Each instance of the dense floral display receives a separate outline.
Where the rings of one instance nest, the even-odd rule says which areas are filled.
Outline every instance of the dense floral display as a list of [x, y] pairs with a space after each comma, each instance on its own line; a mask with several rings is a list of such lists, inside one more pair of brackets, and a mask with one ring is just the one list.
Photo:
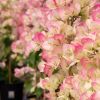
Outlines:
[[[38, 95], [42, 94], [43, 100], [47, 99], [48, 100], [100, 100], [100, 34], [100, 0], [1, 0], [1, 7], [3, 4], [4, 8], [7, 4], [9, 2], [10, 9], [0, 9], [1, 15], [0, 23], [2, 23], [3, 18], [7, 15], [11, 18], [2, 24], [3, 26], [7, 23], [11, 24], [13, 30], [11, 35], [13, 39], [13, 43], [11, 45], [11, 49], [13, 53], [12, 57], [16, 59], [18, 55], [22, 55], [23, 59], [19, 61], [19, 65], [23, 66], [26, 64], [27, 67], [15, 68], [15, 75], [18, 79], [25, 75], [23, 74], [33, 72], [34, 74], [31, 91], [35, 91], [35, 88], [42, 88], [41, 92], [43, 92]], [[32, 54], [35, 56], [31, 59], [31, 63], [26, 63]], [[37, 58], [36, 54], [38, 56], [38, 60]], [[3, 62], [1, 64], [5, 65]]]

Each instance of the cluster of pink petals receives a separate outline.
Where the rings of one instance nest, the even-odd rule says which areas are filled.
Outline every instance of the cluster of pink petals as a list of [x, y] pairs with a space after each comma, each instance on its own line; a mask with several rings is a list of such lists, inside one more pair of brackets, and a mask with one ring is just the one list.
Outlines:
[[[76, 36], [74, 40], [69, 44], [66, 41], [66, 35], [64, 34], [55, 34], [52, 36], [48, 38], [48, 36], [42, 45], [41, 46], [42, 50], [43, 50], [41, 55], [42, 59], [39, 65], [40, 72], [44, 72], [44, 74], [48, 75], [49, 81], [51, 78], [52, 74], [54, 70], [54, 69], [58, 68], [61, 70], [67, 66], [69, 66], [73, 64], [71, 63], [77, 59], [79, 62], [78, 61], [79, 72], [74, 76], [67, 76], [66, 80], [62, 82], [60, 89], [61, 89], [59, 93], [63, 92], [67, 92], [67, 91], [69, 88], [76, 93], [79, 93], [73, 98], [77, 98], [77, 100], [100, 100], [99, 91], [95, 92], [95, 89], [93, 92], [91, 89], [89, 93], [89, 90], [84, 90], [89, 88], [89, 86], [94, 87], [92, 83], [93, 83], [96, 78], [95, 74], [96, 70], [95, 65], [91, 65], [94, 63], [92, 59], [88, 58], [88, 53], [90, 48], [95, 47], [98, 39], [99, 38], [98, 35], [99, 33], [95, 31], [97, 30], [91, 31], [89, 31], [89, 27], [87, 23], [83, 22], [77, 22], [79, 23], [75, 23]], [[40, 83], [43, 85], [40, 87], [45, 88], [48, 83], [49, 82], [45, 82], [45, 86], [44, 86], [42, 82], [46, 80], [44, 79], [41, 81], [40, 79]], [[81, 81], [84, 81], [84, 87], [80, 86]], [[54, 61], [59, 63], [55, 65], [57, 66], [55, 67], [53, 63]], [[89, 84], [85, 81], [91, 81]], [[100, 4], [96, 4], [96, 6], [98, 5]], [[65, 95], [65, 99], [67, 98]], [[45, 46], [43, 45], [45, 43]], [[97, 83], [94, 84], [97, 85]], [[66, 87], [67, 89], [67, 90], [65, 89]], [[83, 28], [82, 30], [80, 29]], [[80, 89], [82, 88], [83, 90]], [[93, 11], [95, 11], [94, 9]], [[75, 65], [74, 67], [76, 67]], [[58, 98], [60, 98], [59, 96]], [[94, 22], [94, 19], [93, 20]], [[45, 42], [46, 41], [46, 44]], [[71, 52], [68, 52], [69, 51]], [[98, 81], [98, 78], [97, 79]], [[71, 96], [71, 93], [70, 94]]]
[[20, 78], [25, 76], [25, 74], [32, 74], [34, 70], [31, 68], [26, 66], [26, 67], [19, 68], [15, 68], [14, 73], [15, 77]]
[[[48, 99], [53, 100], [63, 100], [61, 99], [70, 100], [69, 96], [73, 97], [76, 100], [99, 100], [100, 98], [100, 82], [99, 84], [97, 80], [99, 80], [100, 74], [99, 75], [100, 57], [100, 34], [100, 14], [100, 4], [99, 0], [89, 0], [88, 4], [87, 6], [87, 1], [83, 0], [29, 0], [20, 0], [15, 2], [12, 6], [13, 10], [11, 13], [13, 20], [14, 31], [16, 35], [16, 41], [13, 42], [11, 47], [13, 52], [16, 53], [23, 54], [27, 58], [32, 51], [38, 52], [41, 48], [41, 55], [40, 53], [41, 60], [38, 65], [39, 72], [45, 73], [44, 74], [44, 79], [40, 79], [40, 81], [39, 86], [44, 89], [48, 90], [49, 92], [48, 94], [44, 94]], [[28, 67], [24, 67], [19, 69], [19, 68], [15, 69], [15, 76], [19, 78], [20, 77], [22, 77], [25, 73], [29, 73], [34, 71]], [[55, 70], [59, 70], [58, 71], [55, 75], [54, 72]], [[60, 90], [56, 93], [55, 91], [56, 89]], [[52, 97], [50, 98], [49, 96], [53, 96], [53, 99]], [[81, 14], [82, 12], [83, 16]]]
[[97, 3], [93, 8], [91, 12], [91, 14], [93, 21], [98, 22], [96, 23], [100, 23], [100, 3]]
[[0, 68], [3, 69], [7, 66], [6, 65], [5, 62], [0, 62]]

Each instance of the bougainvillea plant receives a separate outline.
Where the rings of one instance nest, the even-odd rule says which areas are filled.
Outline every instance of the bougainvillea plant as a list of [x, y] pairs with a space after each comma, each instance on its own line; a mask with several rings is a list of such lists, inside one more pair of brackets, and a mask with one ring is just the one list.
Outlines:
[[[11, 49], [15, 58], [19, 55], [24, 59], [20, 60], [20, 64], [29, 66], [33, 67], [34, 72], [33, 82], [31, 90], [33, 90], [35, 95], [40, 96], [42, 95], [41, 99], [46, 100], [44, 99], [51, 100], [100, 100], [100, 38], [100, 4], [100, 0], [12, 0], [12, 4], [10, 13], [13, 25], [13, 33], [17, 38], [12, 42]], [[23, 69], [15, 69], [15, 76], [20, 79], [23, 74]]]
[[[15, 44], [14, 46], [16, 39], [17, 41], [18, 37], [16, 34], [15, 25], [14, 27], [12, 12], [12, 5], [13, 5], [15, 1], [11, 0], [0, 0], [0, 81], [5, 81], [5, 83], [14, 84], [18, 81], [24, 81], [25, 88], [25, 92], [30, 94], [33, 90], [30, 89], [34, 86], [33, 85], [32, 83], [34, 79], [33, 77], [35, 74], [35, 70], [33, 68], [36, 64], [39, 59], [38, 54], [39, 52], [35, 54], [33, 51], [26, 59], [22, 53], [18, 53], [14, 52], [13, 51], [16, 46]], [[21, 42], [17, 42], [17, 44], [19, 43]], [[20, 46], [19, 46], [20, 48], [22, 47]]]

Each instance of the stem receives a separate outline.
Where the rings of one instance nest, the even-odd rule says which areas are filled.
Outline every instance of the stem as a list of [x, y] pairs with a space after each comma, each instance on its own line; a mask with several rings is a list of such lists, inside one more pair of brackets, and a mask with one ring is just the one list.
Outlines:
[[13, 83], [12, 82], [11, 79], [12, 75], [11, 64], [11, 59], [9, 57], [9, 60], [8, 64], [9, 62], [8, 67], [8, 74], [9, 84]]

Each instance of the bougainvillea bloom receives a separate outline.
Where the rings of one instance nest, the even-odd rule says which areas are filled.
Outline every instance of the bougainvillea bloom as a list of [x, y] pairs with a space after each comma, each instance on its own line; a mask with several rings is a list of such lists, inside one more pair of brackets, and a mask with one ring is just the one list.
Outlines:
[[[36, 72], [34, 78], [33, 76], [34, 82], [36, 78], [36, 82], [34, 87], [41, 87], [44, 93], [42, 93], [43, 99], [52, 100], [100, 100], [100, 0], [11, 0], [11, 4], [11, 11], [7, 10], [5, 14], [5, 9], [1, 10], [0, 8], [0, 24], [4, 20], [3, 17], [7, 15], [7, 14], [11, 16], [11, 20], [3, 23], [0, 28], [4, 27], [5, 23], [9, 23], [12, 22], [13, 29], [13, 35], [15, 35], [15, 39], [12, 44], [11, 48], [13, 53], [23, 55], [24, 59], [29, 57], [32, 52], [38, 56], [35, 57], [36, 63], [31, 70], [29, 67], [15, 68], [15, 77], [19, 78], [24, 76], [22, 75], [32, 73], [34, 68]], [[10, 1], [10, 0], [0, 1], [2, 5], [6, 5], [5, 1]], [[39, 58], [39, 64], [37, 60], [37, 59]], [[34, 62], [34, 58], [33, 60], [32, 64]], [[9, 17], [5, 17], [6, 19]]]

